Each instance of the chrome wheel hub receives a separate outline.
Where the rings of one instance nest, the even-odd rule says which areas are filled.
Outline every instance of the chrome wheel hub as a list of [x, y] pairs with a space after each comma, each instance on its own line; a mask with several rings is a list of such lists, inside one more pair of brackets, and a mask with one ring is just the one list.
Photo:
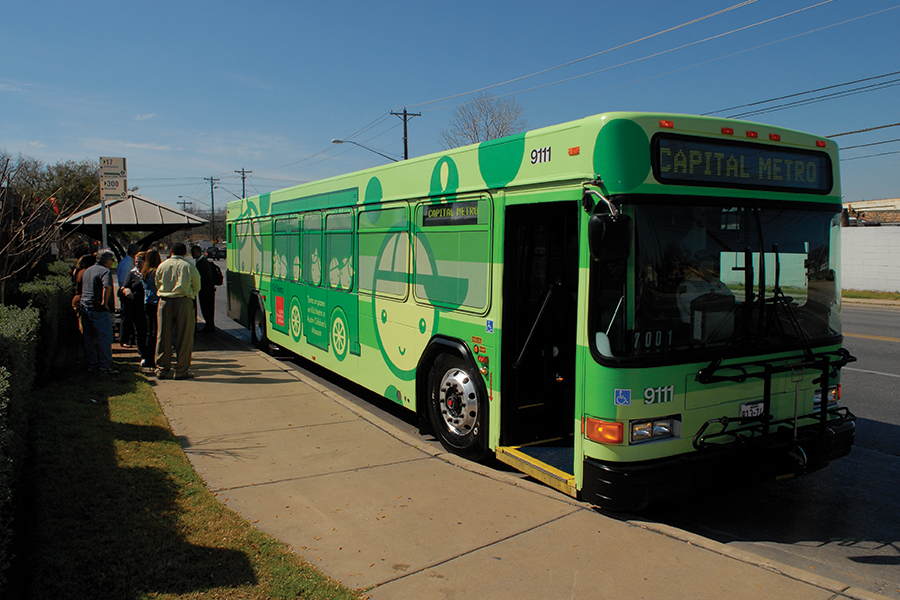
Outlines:
[[439, 396], [441, 415], [449, 430], [455, 434], [461, 436], [467, 435], [475, 429], [478, 415], [478, 406], [476, 390], [474, 383], [466, 372], [460, 369], [452, 369], [445, 374], [441, 382]]

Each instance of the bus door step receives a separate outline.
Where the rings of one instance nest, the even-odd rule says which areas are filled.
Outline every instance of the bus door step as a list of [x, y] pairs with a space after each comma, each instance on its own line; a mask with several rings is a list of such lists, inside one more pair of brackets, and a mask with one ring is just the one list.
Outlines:
[[524, 453], [519, 447], [498, 447], [495, 454], [497, 459], [557, 490], [562, 492], [577, 499], [576, 481], [574, 476]]

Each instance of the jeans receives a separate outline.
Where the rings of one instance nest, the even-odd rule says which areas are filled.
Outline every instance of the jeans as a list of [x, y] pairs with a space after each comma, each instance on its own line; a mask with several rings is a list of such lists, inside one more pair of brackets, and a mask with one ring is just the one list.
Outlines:
[[114, 337], [111, 313], [106, 311], [101, 312], [82, 309], [82, 319], [84, 350], [84, 355], [89, 369], [109, 370], [112, 366], [112, 345]]

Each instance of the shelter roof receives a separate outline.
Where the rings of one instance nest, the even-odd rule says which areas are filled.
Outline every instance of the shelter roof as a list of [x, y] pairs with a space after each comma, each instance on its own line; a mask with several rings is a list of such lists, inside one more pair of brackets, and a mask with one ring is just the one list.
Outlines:
[[[202, 218], [159, 203], [153, 200], [134, 193], [129, 193], [126, 198], [107, 202], [105, 207], [107, 232], [149, 232], [137, 243], [143, 247], [178, 231], [205, 225], [208, 221]], [[97, 204], [58, 222], [64, 231], [81, 233], [96, 239], [102, 239], [102, 220], [101, 205]]]

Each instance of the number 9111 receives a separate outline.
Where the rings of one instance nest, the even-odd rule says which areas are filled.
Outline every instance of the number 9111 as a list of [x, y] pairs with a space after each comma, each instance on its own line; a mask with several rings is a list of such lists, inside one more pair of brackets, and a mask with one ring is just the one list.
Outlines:
[[674, 400], [674, 385], [668, 385], [670, 386], [653, 387], [649, 387], [644, 390], [644, 403], [648, 405], [660, 403], [666, 403]]

